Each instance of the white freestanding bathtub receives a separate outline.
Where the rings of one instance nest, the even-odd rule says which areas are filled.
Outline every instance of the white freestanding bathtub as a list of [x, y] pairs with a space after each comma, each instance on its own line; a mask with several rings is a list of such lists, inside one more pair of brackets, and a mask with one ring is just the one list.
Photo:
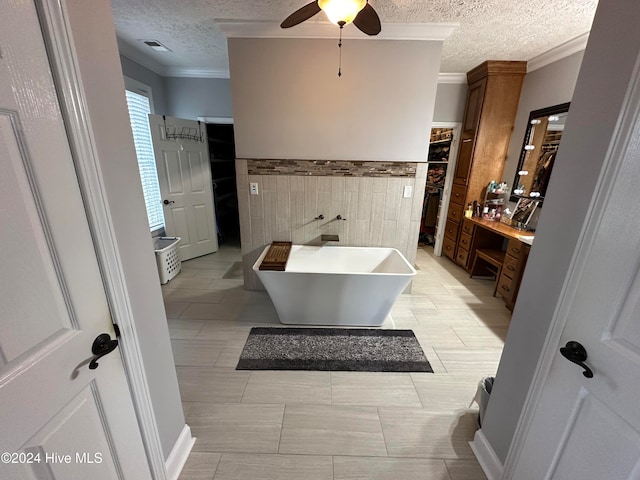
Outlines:
[[268, 250], [267, 246], [252, 268], [261, 280], [274, 304], [282, 324], [379, 326], [383, 324], [397, 298], [417, 273], [398, 250], [390, 248], [329, 246], [325, 247], [293, 245], [285, 271], [260, 271], [259, 267]]

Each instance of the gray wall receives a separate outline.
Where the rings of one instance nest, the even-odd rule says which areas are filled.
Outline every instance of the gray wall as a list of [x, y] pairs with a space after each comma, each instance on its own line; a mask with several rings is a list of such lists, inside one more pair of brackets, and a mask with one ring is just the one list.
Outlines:
[[123, 75], [138, 81], [151, 87], [154, 106], [154, 113], [159, 114], [168, 114], [167, 107], [167, 100], [165, 84], [165, 79], [161, 76], [132, 60], [120, 54], [120, 61]]
[[165, 460], [171, 451], [185, 424], [159, 280], [148, 224], [126, 103], [124, 96], [123, 73], [120, 66], [112, 16], [109, 2], [68, 2], [69, 23], [73, 36], [97, 153], [100, 172], [108, 205], [113, 233], [116, 238], [123, 276], [130, 300], [129, 308], [139, 344]]
[[[564, 282], [569, 272], [570, 264], [610, 144], [615, 135], [617, 121], [623, 106], [628, 86], [634, 79], [634, 67], [640, 51], [640, 10], [636, 0], [621, 0], [614, 2], [601, 2], [597, 11], [573, 96], [571, 109], [547, 194], [543, 211], [508, 333], [496, 380], [481, 430], [501, 461], [505, 460], [549, 329], [557, 307]], [[611, 238], [613, 243], [622, 239]]]
[[426, 156], [434, 104], [442, 42], [434, 41], [347, 40], [342, 50], [342, 78], [337, 77], [338, 51], [335, 40], [317, 39], [259, 39], [231, 38], [229, 42], [230, 65], [234, 111], [237, 157], [242, 158], [271, 158], [423, 161]]
[[166, 77], [165, 82], [168, 108], [167, 114], [175, 117], [194, 120], [199, 116], [218, 117], [233, 117], [233, 113], [231, 101], [231, 88], [229, 79]]
[[517, 114], [515, 120], [514, 131], [510, 143], [503, 178], [512, 188], [513, 182], [519, 159], [529, 116], [531, 111], [571, 101], [584, 53], [581, 51], [527, 74], [524, 81]]
[[433, 120], [435, 122], [462, 122], [464, 116], [464, 112], [468, 87], [466, 83], [460, 84], [439, 83], [437, 87]]
[[154, 106], [154, 113], [195, 120], [198, 116], [221, 117], [234, 117], [232, 112], [230, 79], [166, 77], [159, 75], [125, 56], [120, 55], [120, 62], [124, 76], [131, 78], [151, 87]]

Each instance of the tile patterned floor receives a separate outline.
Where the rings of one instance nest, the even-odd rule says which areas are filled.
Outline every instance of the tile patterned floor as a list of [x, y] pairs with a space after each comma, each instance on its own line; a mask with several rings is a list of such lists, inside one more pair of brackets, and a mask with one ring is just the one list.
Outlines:
[[185, 262], [180, 275], [162, 287], [185, 415], [197, 441], [180, 480], [426, 480], [486, 480], [468, 445], [477, 427], [477, 406], [469, 407], [481, 377], [495, 374], [511, 314], [500, 300], [492, 297], [493, 281], [468, 278], [467, 274], [448, 260], [433, 256], [432, 249], [418, 249], [416, 263], [419, 268], [411, 295], [402, 295], [392, 310], [393, 323], [382, 328], [412, 328], [436, 373], [394, 373], [267, 371], [235, 371], [235, 367], [251, 326], [279, 324], [273, 305], [265, 292], [244, 291], [242, 280], [221, 278], [241, 257], [239, 248], [223, 247], [217, 253]]

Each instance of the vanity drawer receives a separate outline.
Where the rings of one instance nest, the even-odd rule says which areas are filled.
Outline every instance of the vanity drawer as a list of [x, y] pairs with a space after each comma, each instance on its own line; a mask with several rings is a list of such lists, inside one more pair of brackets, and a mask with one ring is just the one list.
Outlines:
[[523, 245], [520, 241], [515, 239], [510, 239], [508, 245], [507, 250], [507, 254], [512, 256], [518, 259], [523, 249]]
[[463, 217], [463, 210], [464, 208], [462, 204], [450, 203], [447, 216], [447, 220], [455, 223], [459, 225]]
[[473, 233], [474, 224], [470, 221], [466, 219], [465, 219], [462, 226], [463, 232], [468, 233], [466, 234], [472, 235]]
[[469, 256], [469, 251], [464, 248], [459, 247], [457, 251], [456, 258], [456, 263], [461, 266], [466, 268]]
[[513, 280], [504, 273], [502, 273], [500, 277], [499, 282], [497, 286], [497, 291], [505, 300], [509, 301], [512, 296], [513, 284]]
[[513, 257], [510, 255], [506, 255], [503, 265], [502, 272], [509, 277], [513, 279], [516, 274], [518, 267], [518, 259]]
[[450, 202], [458, 204], [463, 205], [465, 199], [467, 187], [463, 185], [457, 185], [453, 184], [451, 192], [451, 197]]
[[445, 236], [443, 239], [442, 253], [447, 257], [453, 261], [455, 261], [455, 249], [456, 245], [455, 240], [453, 240]]
[[445, 236], [448, 237], [454, 241], [457, 239], [458, 232], [459, 228], [459, 225], [451, 221], [447, 221], [445, 225]]
[[467, 250], [470, 250], [471, 243], [472, 241], [472, 237], [470, 234], [466, 233], [463, 232], [460, 237], [459, 246], [459, 247], [463, 248]]

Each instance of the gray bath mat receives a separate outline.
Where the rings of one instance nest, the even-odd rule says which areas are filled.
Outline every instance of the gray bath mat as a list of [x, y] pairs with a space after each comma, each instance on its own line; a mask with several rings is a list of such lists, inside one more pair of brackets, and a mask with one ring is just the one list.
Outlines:
[[222, 278], [225, 279], [243, 279], [243, 263], [241, 262], [235, 262], [230, 268], [223, 276]]
[[412, 330], [351, 329], [333, 328], [285, 328], [257, 327], [252, 328], [236, 368], [238, 370], [301, 370], [399, 372], [433, 372]]

